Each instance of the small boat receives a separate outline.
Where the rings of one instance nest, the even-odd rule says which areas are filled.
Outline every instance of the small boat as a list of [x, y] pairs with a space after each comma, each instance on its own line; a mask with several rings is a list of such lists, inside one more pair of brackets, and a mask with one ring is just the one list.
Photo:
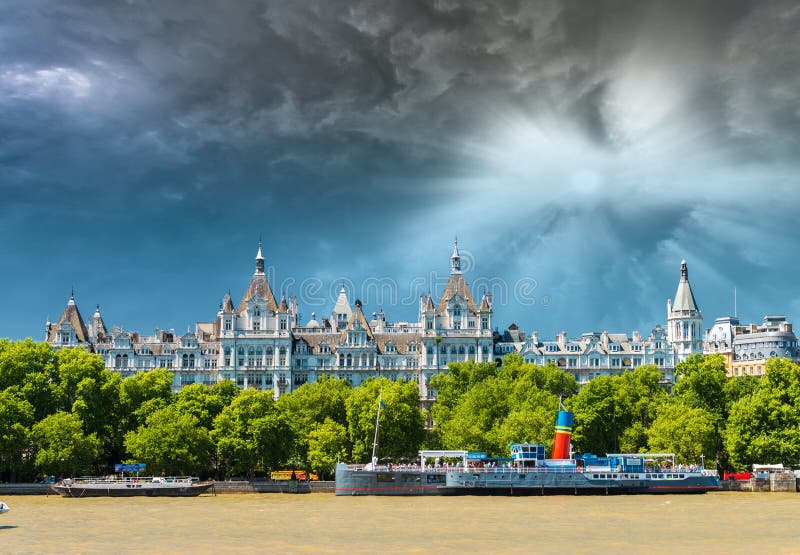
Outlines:
[[209, 491], [213, 487], [213, 483], [200, 483], [197, 478], [185, 477], [129, 477], [115, 478], [89, 478], [67, 479], [51, 486], [52, 490], [63, 497], [128, 497], [141, 496], [164, 497], [193, 497]]
[[6, 504], [4, 502], [0, 501], [0, 514], [3, 514], [9, 511], [10, 511], [10, 507]]

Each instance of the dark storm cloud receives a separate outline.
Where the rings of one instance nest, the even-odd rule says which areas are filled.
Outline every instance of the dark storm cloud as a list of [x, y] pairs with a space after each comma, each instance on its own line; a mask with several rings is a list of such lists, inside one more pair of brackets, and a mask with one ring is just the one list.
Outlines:
[[[29, 247], [10, 262], [28, 276], [39, 253], [58, 236], [52, 255], [61, 272], [36, 286], [53, 287], [53, 281], [86, 279], [87, 267], [108, 267], [109, 257], [130, 254], [117, 262], [135, 296], [135, 280], [157, 283], [161, 271], [180, 284], [188, 267], [209, 274], [209, 261], [226, 268], [222, 280], [240, 279], [254, 236], [263, 231], [276, 259], [298, 274], [352, 275], [357, 281], [374, 272], [410, 281], [414, 274], [447, 265], [448, 239], [457, 233], [472, 243], [478, 259], [499, 275], [533, 275], [554, 304], [531, 312], [512, 305], [498, 310], [499, 324], [511, 319], [546, 329], [646, 325], [662, 318], [662, 299], [673, 293], [674, 269], [683, 255], [698, 261], [700, 279], [745, 281], [753, 289], [753, 317], [762, 310], [755, 297], [784, 311], [800, 309], [800, 302], [788, 277], [797, 264], [781, 256], [798, 237], [791, 218], [798, 194], [800, 47], [794, 38], [800, 19], [794, 2], [696, 2], [399, 0], [302, 2], [9, 2], [0, 8], [0, 216], [0, 231]], [[199, 301], [179, 301], [164, 293], [160, 310], [180, 318], [208, 318]], [[219, 282], [191, 291], [204, 300], [219, 294]], [[709, 305], [722, 311], [722, 298], [708, 282]], [[97, 284], [95, 295], [116, 303], [114, 290]], [[197, 264], [175, 263], [177, 246]], [[296, 251], [316, 252], [315, 261], [297, 260]], [[142, 319], [148, 327], [163, 316], [156, 310]], [[619, 293], [628, 293], [629, 305], [620, 309]], [[780, 232], [768, 222], [786, 220]], [[765, 277], [763, 267], [781, 269]]]

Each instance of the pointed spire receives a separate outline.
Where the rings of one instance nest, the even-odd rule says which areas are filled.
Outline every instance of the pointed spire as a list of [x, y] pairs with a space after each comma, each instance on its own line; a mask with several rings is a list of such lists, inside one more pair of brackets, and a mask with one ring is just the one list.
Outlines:
[[264, 257], [262, 253], [262, 249], [263, 243], [261, 239], [259, 239], [259, 244], [257, 254], [255, 258], [256, 264], [255, 270], [255, 274], [264, 274]]
[[674, 312], [699, 312], [688, 277], [688, 267], [686, 261], [682, 259], [681, 266], [681, 276], [671, 309]]
[[72, 287], [71, 290], [70, 299], [69, 297], [68, 305], [75, 305], [74, 291], [74, 287]]
[[453, 252], [451, 258], [451, 274], [461, 274], [461, 258], [458, 249], [458, 241], [456, 236], [454, 243], [454, 247]]

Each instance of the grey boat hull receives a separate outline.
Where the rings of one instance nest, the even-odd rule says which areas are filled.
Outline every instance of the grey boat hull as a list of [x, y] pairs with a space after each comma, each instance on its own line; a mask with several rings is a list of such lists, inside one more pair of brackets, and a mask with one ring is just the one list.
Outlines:
[[445, 487], [446, 476], [444, 471], [394, 470], [355, 470], [344, 464], [339, 464], [336, 469], [335, 492], [336, 496], [362, 496], [366, 495], [393, 496], [441, 495], [445, 493]]
[[571, 495], [688, 494], [698, 494], [719, 490], [719, 480], [715, 477], [696, 474], [674, 474], [675, 478], [656, 478], [646, 475], [627, 478], [593, 478], [591, 474], [579, 472], [550, 473], [532, 471], [500, 472], [494, 473], [488, 472], [474, 473], [456, 471], [447, 473], [446, 492], [452, 495], [512, 495], [516, 496]]
[[214, 485], [210, 483], [204, 484], [169, 485], [140, 483], [142, 484], [132, 484], [127, 487], [116, 487], [112, 485], [90, 484], [81, 484], [65, 485], [59, 484], [51, 486], [52, 490], [63, 497], [81, 498], [88, 497], [193, 497], [209, 491]]

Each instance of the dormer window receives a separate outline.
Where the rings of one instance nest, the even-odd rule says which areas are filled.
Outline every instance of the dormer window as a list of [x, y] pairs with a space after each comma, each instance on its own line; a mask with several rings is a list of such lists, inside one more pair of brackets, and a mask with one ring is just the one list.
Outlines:
[[396, 352], [396, 348], [394, 344], [391, 342], [390, 342], [386, 344], [386, 352], [389, 353], [394, 353]]

